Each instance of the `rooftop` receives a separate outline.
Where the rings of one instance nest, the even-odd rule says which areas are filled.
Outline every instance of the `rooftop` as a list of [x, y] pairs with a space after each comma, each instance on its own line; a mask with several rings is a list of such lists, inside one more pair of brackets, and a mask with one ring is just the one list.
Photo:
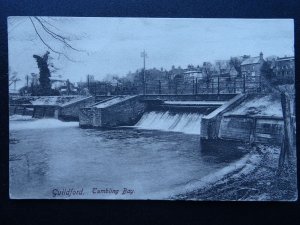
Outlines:
[[190, 71], [185, 71], [184, 74], [197, 73], [203, 73], [201, 71], [193, 70], [188, 70]]
[[256, 64], [260, 62], [260, 56], [256, 56], [258, 57], [253, 57], [247, 58], [240, 64], [243, 65]]
[[294, 60], [294, 56], [290, 56], [292, 57], [287, 57], [277, 58], [276, 61], [283, 61], [290, 60]]

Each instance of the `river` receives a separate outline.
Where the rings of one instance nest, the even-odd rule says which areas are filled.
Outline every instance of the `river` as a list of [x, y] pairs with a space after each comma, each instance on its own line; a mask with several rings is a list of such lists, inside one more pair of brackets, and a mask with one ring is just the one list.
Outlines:
[[83, 129], [79, 128], [78, 122], [63, 122], [52, 119], [41, 119], [43, 120], [10, 121], [10, 198], [43, 199], [61, 198], [90, 199], [166, 199], [176, 194], [184, 192], [187, 184], [200, 180], [204, 177], [211, 176], [217, 171], [229, 165], [242, 157], [246, 153], [238, 146], [221, 149], [202, 149], [199, 135], [176, 132], [123, 127], [112, 129]]

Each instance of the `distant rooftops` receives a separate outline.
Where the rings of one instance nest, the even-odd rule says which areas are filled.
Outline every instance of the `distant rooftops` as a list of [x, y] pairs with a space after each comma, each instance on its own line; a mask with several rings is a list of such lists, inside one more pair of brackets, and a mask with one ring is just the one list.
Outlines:
[[253, 57], [247, 58], [240, 64], [242, 65], [255, 64], [260, 63], [260, 58], [258, 55], [257, 57]]
[[202, 71], [194, 70], [188, 70], [190, 71], [185, 71], [184, 74], [189, 74], [198, 73], [202, 73]]
[[262, 59], [263, 61], [263, 54], [262, 52], [258, 55], [260, 56], [254, 57], [245, 57], [242, 63], [241, 62], [241, 66], [246, 65], [253, 64], [257, 64], [261, 62]]
[[290, 60], [294, 60], [294, 56], [288, 56], [290, 57], [285, 57], [277, 58], [276, 61], [283, 61]]

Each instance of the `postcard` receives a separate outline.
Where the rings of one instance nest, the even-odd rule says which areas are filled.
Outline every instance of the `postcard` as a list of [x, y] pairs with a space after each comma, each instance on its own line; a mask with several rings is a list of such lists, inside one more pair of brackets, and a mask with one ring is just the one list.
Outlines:
[[9, 190], [11, 199], [92, 199], [234, 201], [296, 201], [298, 197], [297, 185], [294, 32], [294, 21], [290, 19], [229, 19], [179, 18], [146, 18], [13, 16], [8, 18], [9, 81]]

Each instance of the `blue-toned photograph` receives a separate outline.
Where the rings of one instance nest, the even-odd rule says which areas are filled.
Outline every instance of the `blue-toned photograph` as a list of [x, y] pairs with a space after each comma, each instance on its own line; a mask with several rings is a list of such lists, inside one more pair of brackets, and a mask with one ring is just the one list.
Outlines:
[[9, 87], [9, 193], [11, 199], [102, 199], [157, 200], [230, 201], [294, 201], [298, 199], [297, 182], [294, 37], [294, 21], [290, 19], [227, 19], [169, 18], [80, 17], [13, 16], [8, 18]]

